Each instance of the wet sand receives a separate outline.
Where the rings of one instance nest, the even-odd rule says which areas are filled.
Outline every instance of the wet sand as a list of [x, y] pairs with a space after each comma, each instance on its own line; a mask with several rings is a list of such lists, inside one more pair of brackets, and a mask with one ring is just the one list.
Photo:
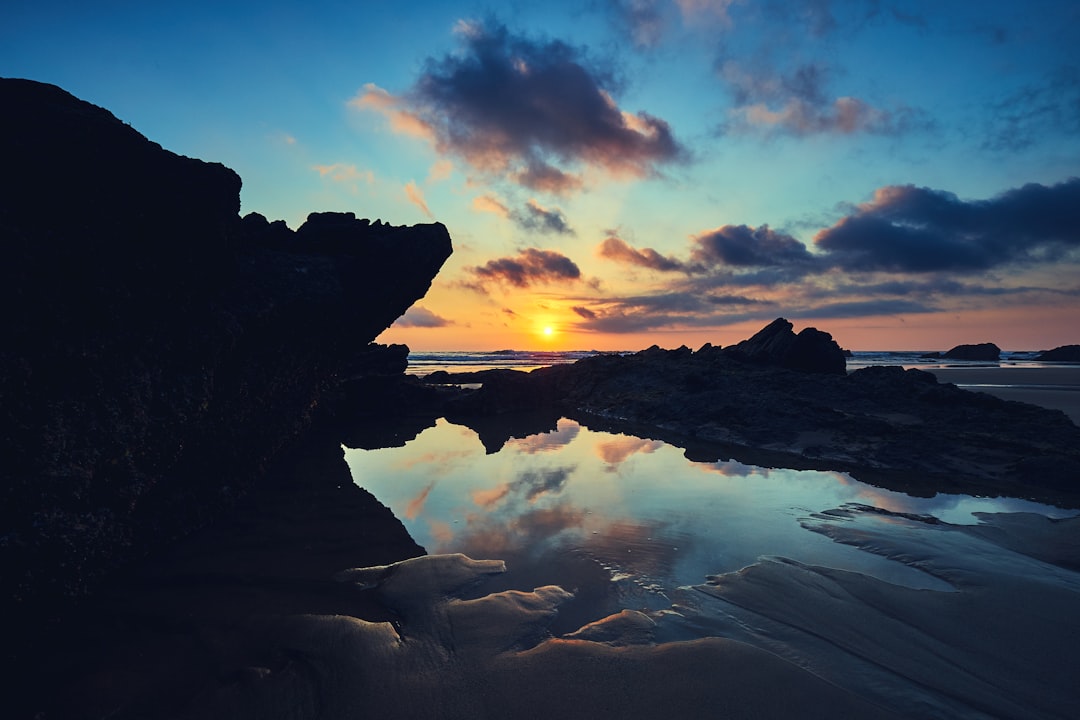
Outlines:
[[1080, 425], [1080, 366], [1064, 366], [1028, 367], [954, 367], [929, 370], [943, 383], [952, 383], [966, 389], [983, 392], [1008, 400], [1025, 402], [1065, 412], [1075, 424]]

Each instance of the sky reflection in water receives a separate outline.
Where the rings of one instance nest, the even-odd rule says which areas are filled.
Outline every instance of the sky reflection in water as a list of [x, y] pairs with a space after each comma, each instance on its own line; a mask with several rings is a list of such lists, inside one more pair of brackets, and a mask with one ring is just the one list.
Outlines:
[[[660, 611], [671, 603], [667, 593], [678, 586], [702, 584], [707, 576], [738, 570], [765, 556], [780, 556], [804, 563], [856, 571], [907, 587], [952, 590], [948, 584], [909, 566], [834, 541], [799, 524], [813, 514], [855, 502], [897, 512], [928, 514], [953, 524], [976, 524], [971, 512], [1031, 511], [1053, 516], [1073, 514], [1018, 499], [990, 499], [951, 495], [915, 498], [863, 484], [842, 473], [761, 468], [732, 461], [706, 464], [687, 461], [681, 450], [658, 441], [589, 430], [564, 418], [556, 431], [508, 442], [502, 451], [488, 456], [473, 430], [441, 421], [403, 448], [345, 451], [354, 479], [392, 509], [416, 541], [432, 554], [462, 552], [476, 559], [506, 559], [509, 572], [498, 580], [505, 588], [528, 589], [554, 583], [576, 592], [578, 607], [564, 609], [565, 630], [622, 608]], [[484, 593], [500, 589], [487, 584]]]

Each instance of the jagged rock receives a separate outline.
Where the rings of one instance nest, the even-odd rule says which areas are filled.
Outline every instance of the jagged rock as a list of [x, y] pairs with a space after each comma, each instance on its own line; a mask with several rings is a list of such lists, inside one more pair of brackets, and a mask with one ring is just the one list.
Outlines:
[[979, 344], [969, 344], [957, 346], [944, 353], [943, 358], [948, 359], [982, 361], [996, 361], [1000, 359], [1001, 350], [996, 344], [990, 343], [983, 343]]
[[1080, 362], [1080, 345], [1064, 345], [1041, 353], [1034, 359], [1040, 361], [1069, 362]]
[[778, 318], [749, 339], [728, 347], [723, 351], [734, 357], [756, 363], [816, 373], [845, 374], [846, 363], [843, 351], [835, 342], [829, 333], [821, 332], [814, 328], [806, 328], [797, 335], [793, 331], [792, 323], [783, 318]]
[[[231, 169], [168, 152], [110, 114], [51, 85], [0, 78], [0, 231], [5, 259], [0, 264], [0, 302], [4, 308], [0, 358], [0, 558], [6, 618], [23, 618], [26, 612], [48, 613], [53, 601], [87, 592], [108, 570], [147, 553], [220, 515], [258, 477], [275, 452], [308, 425], [315, 409], [377, 335], [420, 298], [451, 251], [450, 236], [441, 224], [403, 228], [357, 220], [349, 215], [315, 216], [297, 233], [257, 215], [238, 217], [240, 179]], [[62, 168], [65, 191], [57, 188], [57, 169]]]

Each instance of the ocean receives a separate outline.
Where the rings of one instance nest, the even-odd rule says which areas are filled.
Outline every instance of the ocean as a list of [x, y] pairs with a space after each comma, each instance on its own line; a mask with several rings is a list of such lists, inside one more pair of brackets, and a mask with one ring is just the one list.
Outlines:
[[[580, 359], [606, 353], [594, 350], [550, 351], [499, 350], [495, 351], [410, 351], [408, 373], [423, 376], [439, 370], [450, 372], [467, 372], [500, 368], [528, 371], [541, 367], [575, 362]], [[932, 351], [854, 351], [847, 361], [848, 370], [877, 365], [897, 365], [907, 368], [934, 369], [950, 367], [962, 368], [979, 367], [1038, 367], [1043, 365], [1035, 360], [1040, 351], [1003, 351], [999, 362], [946, 360], [922, 357]]]

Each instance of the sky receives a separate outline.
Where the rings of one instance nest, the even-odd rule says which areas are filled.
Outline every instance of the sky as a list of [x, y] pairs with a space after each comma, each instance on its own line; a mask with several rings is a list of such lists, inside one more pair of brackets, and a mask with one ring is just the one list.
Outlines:
[[[852, 350], [944, 350], [963, 343], [993, 342], [1007, 350], [1044, 349], [1080, 342], [1080, 6], [1076, 0], [511, 0], [495, 3], [383, 0], [146, 3], [103, 1], [13, 0], [0, 9], [0, 75], [46, 81], [104, 108], [170, 151], [228, 165], [242, 177], [241, 210], [299, 227], [310, 212], [345, 211], [397, 225], [445, 223], [456, 249], [425, 296], [379, 338], [421, 350], [574, 349], [622, 350], [735, 343], [779, 317], [829, 332]], [[56, 204], [71, 192], [57, 167]]]

